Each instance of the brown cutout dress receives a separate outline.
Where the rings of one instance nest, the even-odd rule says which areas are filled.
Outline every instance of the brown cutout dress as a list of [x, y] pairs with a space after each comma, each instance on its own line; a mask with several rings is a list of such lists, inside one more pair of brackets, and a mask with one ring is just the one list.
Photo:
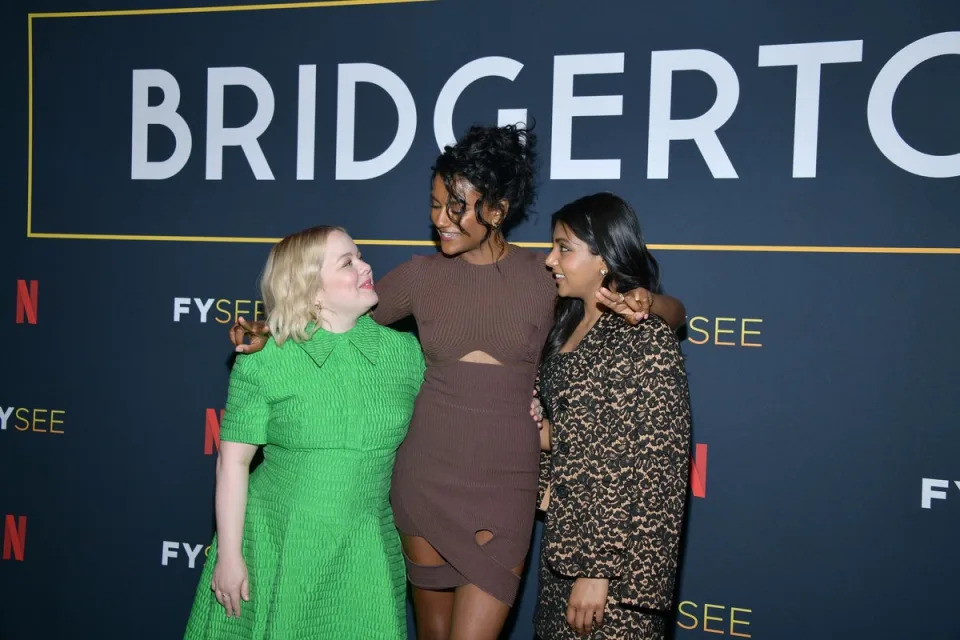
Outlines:
[[[416, 320], [427, 366], [407, 437], [398, 451], [392, 482], [391, 499], [398, 529], [404, 534], [424, 537], [447, 562], [441, 566], [419, 566], [406, 558], [408, 578], [413, 585], [430, 589], [444, 589], [472, 583], [508, 605], [512, 605], [521, 579], [511, 571], [527, 557], [532, 531], [538, 482], [539, 434], [528, 413], [541, 349], [551, 325], [556, 288], [540, 253], [514, 246], [494, 265], [475, 265], [439, 254], [415, 257], [391, 271], [375, 284], [380, 300], [373, 317], [381, 324], [391, 324], [411, 314]], [[479, 350], [495, 358], [501, 365], [461, 362], [460, 357]], [[482, 547], [476, 543], [475, 533], [489, 529], [494, 538]]]

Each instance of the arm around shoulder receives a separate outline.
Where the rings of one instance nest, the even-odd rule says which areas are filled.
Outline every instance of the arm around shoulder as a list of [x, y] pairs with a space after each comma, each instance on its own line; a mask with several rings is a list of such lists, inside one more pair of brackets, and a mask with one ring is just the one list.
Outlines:
[[373, 312], [373, 317], [376, 322], [384, 326], [390, 325], [412, 314], [413, 298], [419, 279], [420, 264], [424, 258], [420, 256], [414, 256], [393, 269], [381, 278], [375, 281], [375, 287], [379, 300]]
[[650, 311], [664, 319], [671, 329], [675, 331], [682, 327], [686, 322], [686, 312], [683, 303], [678, 299], [666, 294], [654, 294], [653, 301]]

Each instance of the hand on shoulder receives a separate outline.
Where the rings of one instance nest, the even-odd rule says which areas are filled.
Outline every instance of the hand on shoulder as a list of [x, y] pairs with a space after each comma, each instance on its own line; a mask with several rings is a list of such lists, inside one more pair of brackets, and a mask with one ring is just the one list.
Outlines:
[[[270, 330], [266, 323], [261, 321], [256, 321], [249, 323], [242, 317], [238, 317], [236, 321], [229, 331], [229, 336], [236, 352], [250, 354], [255, 353], [263, 349], [269, 337]], [[249, 337], [249, 343], [244, 342], [245, 337]]]

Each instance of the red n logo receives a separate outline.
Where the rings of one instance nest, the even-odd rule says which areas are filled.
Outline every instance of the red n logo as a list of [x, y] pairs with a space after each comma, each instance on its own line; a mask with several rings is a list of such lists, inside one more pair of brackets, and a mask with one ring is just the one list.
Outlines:
[[24, 560], [27, 518], [26, 516], [19, 516], [15, 522], [15, 516], [7, 514], [5, 518], [2, 556], [3, 560], [9, 560], [12, 554], [15, 560], [20, 561]]
[[697, 444], [695, 448], [695, 455], [691, 460], [691, 465], [690, 480], [693, 496], [701, 498], [706, 498], [707, 472], [707, 456], [708, 448], [707, 444]]
[[28, 289], [26, 280], [17, 280], [16, 313], [16, 324], [23, 324], [25, 317], [27, 322], [32, 325], [37, 325], [38, 299], [38, 281], [31, 280]]
[[215, 449], [218, 453], [220, 444], [220, 430], [221, 422], [223, 418], [224, 410], [220, 409], [219, 418], [215, 409], [207, 408], [206, 411], [205, 426], [204, 455], [212, 455]]

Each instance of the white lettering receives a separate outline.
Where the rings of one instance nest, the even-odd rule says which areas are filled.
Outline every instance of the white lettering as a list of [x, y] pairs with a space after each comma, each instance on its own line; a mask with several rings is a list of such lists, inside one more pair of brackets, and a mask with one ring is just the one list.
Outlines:
[[[184, 119], [177, 111], [180, 100], [180, 88], [173, 75], [162, 69], [133, 70], [131, 162], [131, 180], [160, 180], [169, 178], [178, 173], [185, 165], [189, 158], [192, 147], [192, 138], [189, 127]], [[174, 150], [166, 160], [152, 161], [148, 160], [149, 125], [158, 125], [166, 128], [174, 135]], [[163, 97], [159, 105], [149, 106], [149, 91], [151, 87], [161, 89]]]
[[[474, 60], [464, 65], [449, 78], [441, 90], [436, 102], [434, 113], [434, 133], [437, 144], [441, 150], [447, 145], [452, 145], [456, 141], [453, 129], [453, 113], [458, 99], [465, 89], [479, 79], [489, 77], [499, 77], [514, 81], [523, 67], [522, 63], [510, 58], [494, 56]], [[527, 111], [523, 109], [499, 109], [498, 114], [498, 126], [503, 126], [508, 124], [525, 123], [527, 118]]]
[[944, 55], [960, 55], [960, 32], [955, 31], [931, 35], [911, 43], [895, 54], [879, 72], [869, 94], [867, 112], [869, 130], [879, 150], [894, 164], [904, 170], [919, 176], [934, 178], [948, 178], [960, 176], [960, 153], [942, 156], [926, 154], [910, 146], [899, 134], [893, 120], [893, 100], [899, 85], [910, 71], [929, 59]]
[[210, 308], [214, 301], [214, 299], [206, 299], [205, 301], [198, 298], [194, 298], [194, 302], [195, 302], [201, 314], [201, 323], [206, 323], [207, 318], [207, 314]]
[[[739, 83], [735, 70], [725, 59], [713, 52], [704, 50], [677, 50], [673, 51], [653, 51], [651, 58], [650, 99], [647, 177], [651, 179], [667, 179], [669, 175], [669, 153], [671, 140], [693, 140], [697, 146], [714, 178], [738, 178], [737, 174], [720, 142], [716, 132], [732, 115], [739, 100]], [[675, 71], [694, 71], [705, 72], [716, 83], [717, 95], [714, 103], [703, 115], [688, 119], [671, 119], [672, 80]]]
[[316, 92], [316, 65], [299, 65], [298, 122], [297, 161], [297, 180], [313, 180], [315, 163]]
[[620, 159], [572, 159], [572, 129], [574, 117], [593, 116], [620, 116], [623, 112], [623, 95], [573, 96], [574, 77], [578, 75], [624, 73], [624, 53], [570, 55], [554, 56], [553, 104], [551, 138], [550, 178], [555, 180], [568, 179], [620, 179]]
[[[240, 146], [257, 180], [274, 180], [273, 175], [257, 139], [265, 132], [273, 117], [275, 104], [273, 91], [268, 82], [258, 71], [245, 67], [208, 68], [207, 114], [206, 180], [222, 180], [223, 148], [229, 146]], [[257, 107], [253, 118], [242, 127], [224, 127], [224, 95], [226, 86], [244, 86], [250, 89], [256, 97]]]
[[178, 542], [166, 541], [166, 540], [162, 542], [162, 551], [161, 562], [162, 566], [168, 566], [168, 561], [178, 557], [178, 549], [180, 545]]
[[203, 547], [201, 543], [192, 548], [188, 543], [183, 543], [183, 547], [188, 557], [188, 568], [194, 569], [195, 565], [195, 561], [200, 552]]
[[761, 46], [759, 50], [758, 67], [797, 66], [794, 133], [793, 178], [811, 178], [816, 176], [821, 71], [823, 64], [858, 62], [862, 60], [862, 40], [849, 41], [822, 42]]
[[[411, 147], [416, 133], [416, 106], [410, 90], [396, 74], [382, 66], [364, 63], [338, 64], [338, 77], [335, 180], [368, 180], [387, 173], [399, 164]], [[371, 83], [383, 89], [393, 101], [398, 113], [397, 130], [393, 140], [386, 150], [376, 157], [368, 160], [355, 160], [356, 85], [361, 82]]]
[[925, 509], [931, 509], [931, 503], [932, 499], [938, 499], [945, 500], [947, 496], [946, 491], [939, 490], [949, 488], [949, 482], [945, 480], [926, 478], [922, 478], [921, 503], [921, 507]]
[[191, 298], [175, 297], [174, 301], [173, 322], [180, 322], [180, 315], [189, 314]]

